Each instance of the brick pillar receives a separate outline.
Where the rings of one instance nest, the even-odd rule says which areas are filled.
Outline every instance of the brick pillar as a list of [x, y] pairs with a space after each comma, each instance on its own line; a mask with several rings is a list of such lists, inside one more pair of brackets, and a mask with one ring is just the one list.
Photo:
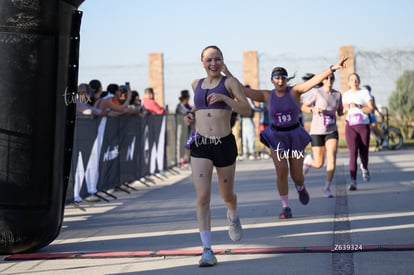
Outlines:
[[352, 46], [341, 46], [339, 49], [339, 57], [348, 57], [348, 59], [346, 63], [346, 69], [343, 69], [339, 71], [339, 80], [341, 94], [349, 89], [348, 82], [348, 77], [351, 73], [355, 72], [355, 60], [354, 47]]
[[[339, 71], [339, 78], [340, 92], [343, 93], [349, 89], [348, 82], [348, 78], [350, 74], [356, 72], [355, 67], [355, 61], [354, 46], [341, 46], [339, 49], [339, 57], [348, 57], [348, 59], [346, 63], [346, 69], [343, 69]], [[346, 122], [345, 117], [347, 116], [343, 116], [339, 118], [337, 122], [338, 128], [339, 139], [345, 140], [345, 133], [344, 135]]]
[[[259, 89], [259, 74], [258, 55], [257, 51], [245, 51], [243, 54], [243, 80], [244, 84], [249, 86], [254, 89]], [[259, 138], [259, 124], [260, 114], [256, 112], [253, 119], [254, 120], [256, 133], [256, 145], [260, 143]], [[257, 107], [260, 103], [254, 102]]]
[[149, 87], [152, 87], [154, 90], [155, 100], [160, 106], [164, 106], [164, 71], [163, 54], [161, 53], [150, 53], [149, 56]]
[[259, 88], [259, 84], [258, 65], [258, 56], [257, 51], [247, 51], [243, 53], [243, 79], [244, 83], [250, 85], [252, 88], [257, 89]]

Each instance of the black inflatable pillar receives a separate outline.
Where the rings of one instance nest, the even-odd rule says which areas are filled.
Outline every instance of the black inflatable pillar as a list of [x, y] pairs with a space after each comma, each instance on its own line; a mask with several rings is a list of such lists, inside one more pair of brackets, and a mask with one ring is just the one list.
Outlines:
[[65, 192], [69, 176], [74, 123], [75, 108], [73, 100], [77, 84], [79, 32], [81, 13], [76, 9], [83, 1], [36, 0], [24, 1], [2, 0], [0, 6], [0, 168], [0, 254], [7, 254], [32, 251], [47, 245], [55, 239], [60, 230], [63, 218]]

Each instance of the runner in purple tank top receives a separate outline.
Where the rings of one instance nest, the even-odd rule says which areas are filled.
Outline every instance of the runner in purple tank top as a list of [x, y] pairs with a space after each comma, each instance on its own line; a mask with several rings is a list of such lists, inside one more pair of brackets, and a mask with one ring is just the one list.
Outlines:
[[242, 238], [243, 232], [237, 208], [237, 196], [234, 191], [234, 185], [237, 150], [237, 146], [231, 130], [230, 121], [232, 110], [242, 115], [249, 116], [251, 111], [248, 101], [238, 80], [233, 77], [222, 76], [222, 72], [225, 67], [221, 50], [216, 46], [212, 45], [205, 48], [202, 52], [201, 57], [202, 65], [206, 72], [206, 78], [196, 79], [191, 83], [194, 91], [194, 113], [187, 114], [184, 118], [185, 123], [195, 125], [195, 132], [187, 143], [190, 150], [191, 159], [190, 159], [192, 174], [197, 200], [197, 218], [203, 250], [202, 256], [199, 262], [199, 267], [210, 267], [216, 264], [217, 260], [212, 249], [211, 230], [211, 218], [210, 201], [213, 169], [216, 168], [220, 193], [227, 207], [227, 218], [229, 222], [228, 234], [231, 240], [238, 241]]
[[[286, 85], [290, 79], [286, 70], [281, 67], [275, 67], [272, 72], [271, 77], [271, 81], [274, 86], [274, 90], [258, 90], [244, 87], [245, 94], [253, 100], [259, 102], [263, 102], [269, 107], [269, 114], [272, 125], [261, 132], [260, 137], [262, 143], [272, 149], [271, 153], [277, 176], [277, 186], [282, 203], [283, 210], [279, 217], [281, 219], [292, 218], [292, 213], [288, 201], [288, 180], [289, 170], [292, 179], [298, 192], [300, 202], [305, 205], [309, 203], [309, 195], [304, 185], [303, 164], [303, 158], [304, 149], [311, 140], [310, 136], [300, 124], [298, 120], [300, 112], [300, 96], [314, 87], [338, 69], [345, 68], [346, 57], [340, 60], [337, 64], [331, 66], [326, 70], [316, 75], [310, 80], [291, 86]], [[231, 74], [226, 69], [225, 74]]]
[[313, 91], [306, 99], [302, 106], [301, 110], [312, 114], [312, 120], [310, 130], [313, 158], [311, 154], [307, 155], [304, 160], [303, 173], [306, 174], [312, 166], [313, 167], [319, 169], [323, 167], [325, 160], [325, 152], [327, 161], [326, 170], [326, 179], [323, 193], [325, 197], [332, 198], [331, 185], [335, 170], [336, 164], [336, 158], [338, 142], [338, 131], [336, 115], [342, 116], [343, 111], [341, 92], [333, 89], [333, 85], [335, 78], [334, 74], [331, 74], [322, 81], [323, 86], [320, 88]]

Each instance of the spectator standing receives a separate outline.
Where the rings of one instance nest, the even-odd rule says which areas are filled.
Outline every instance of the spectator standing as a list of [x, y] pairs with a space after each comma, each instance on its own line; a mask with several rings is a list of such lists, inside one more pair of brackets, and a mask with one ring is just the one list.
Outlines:
[[368, 90], [360, 88], [360, 76], [356, 73], [351, 73], [348, 78], [348, 84], [350, 89], [343, 94], [344, 115], [346, 113], [346, 119], [345, 134], [349, 155], [349, 170], [351, 182], [350, 181], [349, 190], [353, 191], [357, 190], [357, 158], [359, 154], [361, 162], [360, 167], [362, 173], [363, 180], [367, 182], [370, 180], [370, 174], [368, 169], [369, 155], [370, 125], [369, 114], [374, 111], [373, 100]]
[[89, 104], [92, 100], [88, 94], [89, 89], [89, 85], [86, 83], [82, 83], [78, 85], [78, 91], [76, 103], [76, 112], [80, 114], [87, 115], [106, 115], [106, 112], [105, 112], [100, 109], [94, 107]]
[[141, 103], [141, 99], [140, 99], [138, 91], [134, 90], [132, 90], [131, 93], [131, 97], [129, 105], [133, 106], [137, 108], [141, 108], [142, 107]]
[[128, 88], [127, 96], [125, 101], [122, 104], [120, 100], [121, 94], [120, 88], [118, 84], [110, 84], [107, 86], [107, 90], [108, 94], [103, 99], [102, 97], [96, 100], [95, 105], [96, 108], [99, 108], [103, 110], [107, 110], [109, 112], [108, 116], [116, 116], [128, 113], [128, 107], [131, 96], [131, 90]]
[[110, 101], [114, 104], [118, 106], [121, 106], [123, 101], [124, 103], [125, 101], [125, 97], [123, 100], [121, 99], [122, 95], [121, 89], [119, 85], [117, 84], [109, 84], [106, 89], [108, 93], [109, 94], [105, 97], [108, 98], [110, 98]]
[[134, 114], [142, 116], [149, 114], [149, 112], [143, 108], [141, 99], [140, 99], [138, 91], [134, 90], [132, 90], [131, 93], [131, 97], [129, 105], [130, 113], [130, 114]]
[[[102, 93], [103, 95], [102, 85], [100, 81], [96, 79], [94, 79], [89, 82], [89, 89], [90, 91], [88, 103], [92, 108], [96, 110], [100, 110], [102, 113], [107, 114], [107, 110], [102, 110], [95, 107], [96, 102], [101, 99]], [[97, 192], [96, 187], [97, 181], [89, 182], [90, 175], [89, 177], [86, 171], [85, 179], [87, 187], [87, 191], [89, 194], [84, 200], [88, 202], [96, 202], [101, 201], [99, 197], [95, 196], [96, 192]], [[79, 177], [75, 177], [74, 195], [75, 203], [78, 203], [82, 201], [82, 199], [79, 194], [82, 186], [82, 181]], [[95, 172], [89, 172], [93, 174]]]
[[[255, 111], [256, 112], [260, 112], [260, 109], [255, 106], [251, 100], [252, 99], [248, 99], [249, 104], [252, 111], [250, 116], [241, 116], [241, 120], [242, 142], [242, 155], [241, 159], [246, 159], [253, 160], [257, 158], [256, 151], [255, 153], [256, 130], [255, 124], [253, 119]], [[246, 87], [250, 87], [251, 86], [246, 85]]]
[[338, 142], [339, 138], [336, 115], [342, 116], [343, 111], [341, 92], [333, 89], [333, 84], [335, 79], [334, 72], [322, 81], [322, 87], [314, 90], [306, 99], [301, 108], [303, 112], [312, 113], [312, 120], [310, 130], [313, 159], [311, 154], [307, 155], [304, 160], [303, 172], [305, 176], [311, 167], [321, 169], [325, 162], [325, 153], [326, 155], [327, 162], [326, 169], [326, 179], [323, 191], [324, 196], [327, 197], [332, 198], [331, 186], [336, 166], [336, 158]]
[[251, 112], [248, 102], [240, 84], [234, 77], [224, 76], [220, 73], [226, 69], [221, 50], [216, 46], [209, 46], [202, 50], [201, 57], [202, 65], [208, 75], [204, 78], [197, 79], [192, 82], [192, 87], [194, 91], [195, 114], [187, 114], [183, 120], [188, 124], [195, 124], [196, 133], [190, 143], [191, 167], [193, 180], [197, 198], [197, 218], [203, 249], [202, 257], [199, 262], [200, 267], [212, 266], [216, 264], [217, 260], [211, 247], [211, 214], [210, 207], [212, 176], [214, 167], [216, 168], [220, 193], [227, 207], [227, 218], [230, 224], [228, 233], [233, 242], [242, 239], [242, 229], [237, 209], [237, 197], [233, 189], [234, 183], [237, 152], [237, 147], [231, 130], [230, 119], [232, 110], [246, 116]]
[[232, 129], [232, 133], [235, 137], [237, 147], [237, 151], [238, 159], [241, 160], [242, 152], [242, 142], [241, 123], [241, 119], [240, 115], [236, 112], [232, 111], [230, 122]]
[[148, 111], [152, 114], [167, 114], [167, 110], [159, 105], [155, 100], [154, 97], [155, 97], [153, 88], [149, 87], [150, 88], [146, 88], [144, 92], [144, 97], [142, 100], [142, 102], [144, 109]]
[[89, 82], [89, 88], [91, 93], [90, 95], [90, 99], [92, 99], [88, 102], [90, 105], [95, 107], [97, 101], [102, 97], [103, 93], [102, 85], [100, 81], [96, 79], [94, 79]]
[[131, 93], [131, 97], [129, 105], [136, 107], [136, 108], [141, 107], [142, 107], [141, 103], [141, 99], [140, 99], [138, 91], [134, 90], [132, 90]]
[[182, 90], [179, 98], [179, 102], [176, 107], [176, 112], [174, 113], [181, 115], [185, 115], [190, 112], [192, 111], [192, 107], [189, 103], [190, 97], [189, 91], [187, 90]]
[[186, 168], [189, 158], [188, 150], [186, 150], [182, 144], [187, 140], [191, 132], [191, 126], [187, 125], [183, 125], [183, 116], [191, 112], [193, 107], [189, 104], [190, 98], [190, 94], [188, 90], [182, 90], [179, 98], [179, 102], [176, 107], [175, 113], [177, 121], [177, 148], [179, 156], [178, 160], [180, 164], [181, 168]]

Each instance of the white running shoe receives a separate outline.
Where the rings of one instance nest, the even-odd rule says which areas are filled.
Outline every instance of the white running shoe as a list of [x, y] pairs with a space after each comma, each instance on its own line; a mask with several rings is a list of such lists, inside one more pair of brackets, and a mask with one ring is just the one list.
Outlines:
[[217, 260], [215, 256], [213, 250], [212, 252], [211, 248], [204, 248], [203, 251], [202, 256], [199, 262], [199, 267], [209, 267], [213, 266], [217, 264]]
[[312, 156], [309, 154], [305, 157], [303, 165], [303, 174], [306, 175], [311, 167]]
[[361, 172], [362, 170], [362, 175], [363, 179], [365, 182], [369, 182], [370, 180], [370, 174], [368, 170], [369, 169], [364, 169], [362, 163], [360, 165]]
[[228, 230], [228, 233], [231, 240], [235, 242], [239, 241], [242, 239], [243, 233], [242, 228], [239, 217], [232, 221], [230, 218], [229, 213], [229, 211], [227, 211], [227, 218], [230, 223]]
[[100, 200], [100, 198], [94, 195], [97, 193], [93, 193], [95, 194], [90, 194], [89, 196], [84, 199], [84, 201], [89, 202], [89, 203], [92, 202], [99, 202]]
[[333, 198], [334, 197], [330, 189], [324, 189], [323, 192], [324, 197], [331, 198]]
[[357, 183], [355, 182], [351, 182], [349, 186], [349, 191], [356, 191], [357, 189]]

